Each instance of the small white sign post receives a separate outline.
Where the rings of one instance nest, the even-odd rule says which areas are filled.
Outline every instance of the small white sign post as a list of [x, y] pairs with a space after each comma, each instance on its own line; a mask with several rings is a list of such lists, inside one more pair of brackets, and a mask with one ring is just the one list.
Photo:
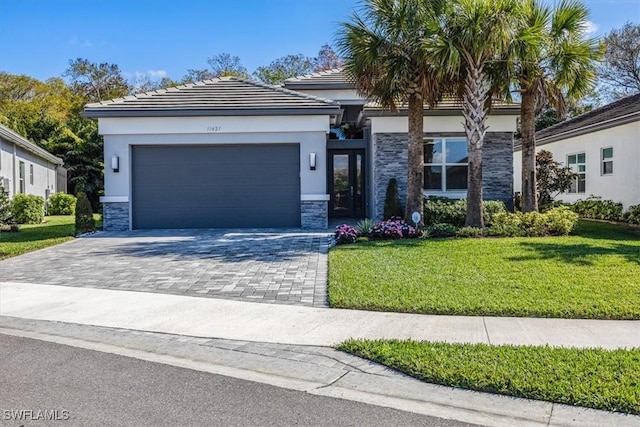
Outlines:
[[412, 220], [414, 223], [416, 229], [418, 228], [418, 224], [419, 224], [421, 220], [421, 216], [419, 212], [418, 213], [417, 211], [412, 213]]

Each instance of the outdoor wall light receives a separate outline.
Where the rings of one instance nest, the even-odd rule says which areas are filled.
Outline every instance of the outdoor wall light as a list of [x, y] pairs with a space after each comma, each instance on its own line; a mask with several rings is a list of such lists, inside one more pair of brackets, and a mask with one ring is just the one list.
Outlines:
[[316, 153], [312, 152], [309, 156], [309, 162], [310, 170], [316, 170]]
[[115, 155], [111, 157], [111, 167], [114, 173], [118, 173], [119, 171], [119, 157]]

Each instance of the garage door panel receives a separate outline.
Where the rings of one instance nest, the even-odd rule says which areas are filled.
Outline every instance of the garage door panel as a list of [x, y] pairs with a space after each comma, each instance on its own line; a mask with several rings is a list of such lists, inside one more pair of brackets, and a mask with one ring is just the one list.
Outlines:
[[298, 144], [239, 146], [235, 145], [201, 146], [132, 146], [132, 202], [134, 228], [198, 228], [221, 227], [300, 227], [300, 161]]

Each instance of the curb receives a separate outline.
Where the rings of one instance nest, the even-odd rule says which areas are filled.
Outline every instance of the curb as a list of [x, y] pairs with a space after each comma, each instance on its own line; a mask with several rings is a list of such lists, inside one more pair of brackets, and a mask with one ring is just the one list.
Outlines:
[[[171, 341], [167, 340], [168, 335], [119, 330], [120, 338], [111, 338], [109, 343], [101, 342], [99, 334], [93, 333], [96, 329], [74, 324], [57, 324], [53, 322], [38, 322], [26, 325], [5, 316], [0, 333], [103, 352], [266, 384], [316, 395], [338, 398], [442, 418], [494, 427], [511, 426], [640, 426], [640, 417], [546, 402], [483, 393], [424, 383], [408, 376], [393, 372], [370, 373], [360, 369], [345, 369], [348, 364], [326, 366], [303, 360], [282, 359], [264, 354], [246, 353], [220, 347], [211, 347], [195, 344], [198, 338], [179, 336], [173, 336]], [[110, 328], [101, 328], [108, 332]]]

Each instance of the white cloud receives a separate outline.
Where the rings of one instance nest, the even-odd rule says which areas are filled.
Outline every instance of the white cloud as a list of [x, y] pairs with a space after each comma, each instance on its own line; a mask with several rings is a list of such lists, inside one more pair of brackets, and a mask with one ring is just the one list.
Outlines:
[[587, 34], [592, 34], [598, 31], [599, 27], [597, 24], [592, 21], [588, 20], [585, 24], [585, 30]]
[[147, 73], [150, 79], [155, 80], [159, 80], [163, 78], [167, 77], [167, 72], [164, 70], [148, 70]]

